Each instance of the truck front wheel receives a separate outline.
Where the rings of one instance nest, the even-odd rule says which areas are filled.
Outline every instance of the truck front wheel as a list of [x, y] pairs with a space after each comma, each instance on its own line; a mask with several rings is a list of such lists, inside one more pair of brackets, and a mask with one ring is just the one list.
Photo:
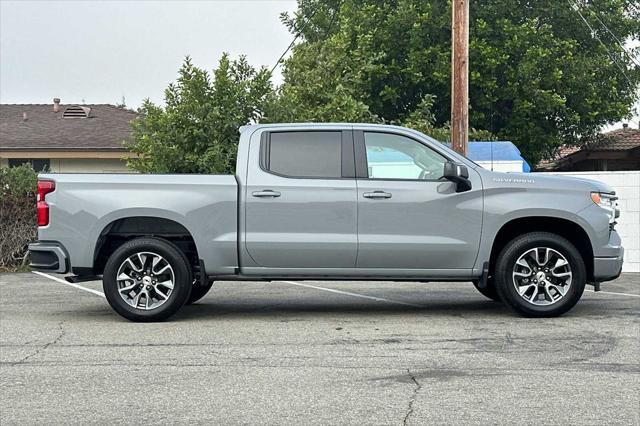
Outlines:
[[517, 237], [506, 245], [498, 257], [495, 270], [496, 289], [501, 299], [516, 312], [527, 317], [552, 317], [562, 315], [573, 307], [583, 294], [586, 282], [586, 269], [583, 259], [573, 244], [566, 239], [556, 234], [544, 232], [532, 232]]
[[117, 313], [130, 320], [139, 322], [160, 321], [172, 315], [185, 304], [189, 298], [192, 286], [192, 278], [188, 260], [182, 251], [168, 241], [156, 238], [138, 238], [122, 244], [108, 259], [103, 274], [103, 289], [108, 302]]

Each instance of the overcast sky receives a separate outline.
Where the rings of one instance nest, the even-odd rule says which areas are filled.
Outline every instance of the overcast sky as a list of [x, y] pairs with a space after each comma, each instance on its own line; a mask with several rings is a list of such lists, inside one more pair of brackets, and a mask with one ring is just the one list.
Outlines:
[[[146, 96], [157, 103], [162, 101], [164, 88], [174, 79], [185, 55], [190, 55], [196, 65], [212, 70], [225, 50], [234, 56], [246, 54], [251, 65], [272, 67], [293, 38], [279, 19], [280, 12], [296, 10], [296, 0], [210, 1], [12, 1], [0, 0], [0, 103], [51, 103], [54, 97], [59, 97], [66, 103], [118, 103], [124, 95], [128, 106], [136, 108]], [[280, 83], [281, 75], [277, 72], [275, 82]]]
[[[137, 108], [146, 97], [157, 103], [162, 103], [164, 88], [174, 79], [185, 55], [190, 55], [196, 65], [212, 70], [225, 50], [235, 57], [244, 53], [252, 65], [272, 67], [291, 41], [293, 37], [279, 20], [280, 12], [296, 10], [296, 0], [201, 0], [197, 1], [137, 0], [92, 1], [86, 0], [56, 1], [0, 0], [0, 103], [51, 103], [53, 97], [60, 97], [64, 103], [119, 103], [124, 95], [128, 107]], [[274, 83], [281, 83], [281, 76], [278, 69], [274, 76]], [[637, 114], [631, 123], [635, 127], [639, 120]]]

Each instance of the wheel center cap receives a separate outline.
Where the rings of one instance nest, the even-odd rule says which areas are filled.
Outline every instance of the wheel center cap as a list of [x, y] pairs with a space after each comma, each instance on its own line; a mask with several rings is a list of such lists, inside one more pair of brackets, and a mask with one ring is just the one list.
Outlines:
[[544, 272], [541, 271], [536, 273], [536, 279], [539, 281], [544, 281], [546, 278], [546, 276]]
[[146, 276], [142, 279], [143, 284], [148, 285], [152, 284], [150, 283], [152, 282], [150, 277]]

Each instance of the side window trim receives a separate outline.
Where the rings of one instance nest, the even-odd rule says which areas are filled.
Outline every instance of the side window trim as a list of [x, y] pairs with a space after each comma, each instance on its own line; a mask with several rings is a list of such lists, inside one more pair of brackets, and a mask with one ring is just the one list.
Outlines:
[[262, 170], [267, 171], [269, 170], [270, 148], [270, 132], [264, 132], [261, 134], [260, 149], [260, 166]]
[[[369, 178], [368, 164], [366, 152], [366, 147], [364, 135], [365, 131], [363, 130], [354, 130], [354, 145], [356, 168], [356, 179], [362, 179], [384, 181], [404, 181], [427, 182], [435, 182], [443, 180], [443, 178], [437, 179], [407, 179], [385, 178]], [[407, 135], [388, 131], [382, 131], [373, 130], [366, 133], [379, 133], [404, 137], [422, 145], [440, 155], [450, 162], [451, 158], [432, 148], [428, 145], [419, 140]]]
[[341, 143], [342, 147], [341, 158], [341, 171], [343, 179], [354, 179], [356, 176], [355, 166], [356, 167], [355, 161], [354, 144], [353, 135], [353, 131], [349, 130], [341, 130]]
[[[260, 140], [259, 163], [260, 168], [263, 172], [284, 178], [291, 179], [322, 179], [329, 180], [354, 179], [356, 174], [355, 171], [356, 165], [355, 161], [353, 133], [351, 130], [299, 130], [288, 130], [272, 132], [267, 130], [261, 133]], [[271, 133], [292, 133], [315, 132], [341, 132], [341, 177], [294, 176], [286, 175], [270, 170], [271, 138]]]
[[353, 134], [354, 140], [354, 144], [356, 171], [356, 179], [369, 179], [368, 172], [368, 164], [366, 154], [366, 147], [364, 139], [364, 130], [354, 130]]

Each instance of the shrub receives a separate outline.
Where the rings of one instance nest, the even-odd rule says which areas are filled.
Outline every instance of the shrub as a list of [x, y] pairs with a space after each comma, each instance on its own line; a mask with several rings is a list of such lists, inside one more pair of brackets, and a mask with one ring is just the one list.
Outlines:
[[37, 174], [28, 164], [17, 167], [7, 168], [0, 168], [0, 270], [13, 270], [27, 264], [28, 258], [27, 245], [37, 239], [35, 196], [37, 181]]

